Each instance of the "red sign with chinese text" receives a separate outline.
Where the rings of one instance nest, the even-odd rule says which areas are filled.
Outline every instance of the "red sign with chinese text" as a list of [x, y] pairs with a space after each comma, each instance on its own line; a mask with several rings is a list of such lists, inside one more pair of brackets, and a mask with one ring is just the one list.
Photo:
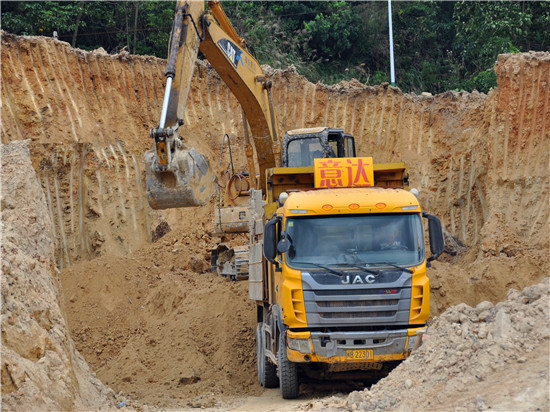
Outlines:
[[318, 158], [314, 159], [314, 168], [315, 188], [364, 187], [374, 186], [374, 178], [372, 157], [360, 157], [358, 158]]

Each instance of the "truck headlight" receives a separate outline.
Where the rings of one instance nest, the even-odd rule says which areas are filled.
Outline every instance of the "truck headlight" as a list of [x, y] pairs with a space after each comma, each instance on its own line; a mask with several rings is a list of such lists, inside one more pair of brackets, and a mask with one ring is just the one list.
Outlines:
[[290, 349], [295, 350], [301, 353], [307, 354], [311, 354], [313, 353], [310, 339], [299, 339], [289, 338], [288, 341], [288, 345]]

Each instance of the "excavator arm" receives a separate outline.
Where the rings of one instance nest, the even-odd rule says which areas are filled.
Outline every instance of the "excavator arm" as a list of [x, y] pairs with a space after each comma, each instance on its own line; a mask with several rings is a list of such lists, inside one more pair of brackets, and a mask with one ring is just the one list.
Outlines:
[[[258, 62], [251, 54], [245, 41], [239, 37], [224, 12], [219, 1], [208, 1], [211, 12], [204, 12], [204, 2], [200, 0], [178, 0], [166, 72], [167, 82], [159, 126], [150, 131], [155, 143], [154, 149], [145, 153], [147, 196], [152, 209], [160, 209], [203, 205], [215, 191], [215, 181], [205, 157], [192, 148], [187, 147], [178, 132], [183, 120], [197, 55], [199, 48], [242, 106], [247, 159], [252, 185], [255, 186], [254, 145], [260, 174], [259, 185], [265, 190], [265, 169], [280, 165], [280, 144], [271, 92], [272, 83], [266, 79]], [[247, 123], [250, 127], [252, 140], [249, 136]]]
[[[163, 111], [161, 115], [160, 128], [164, 127], [163, 120], [169, 125], [176, 125], [179, 119], [183, 119], [192, 79], [195, 67], [195, 62], [200, 43], [200, 39], [195, 22], [199, 20], [204, 12], [204, 3], [200, 1], [189, 2], [184, 0], [180, 0], [177, 5], [173, 31], [172, 33], [169, 52], [169, 59], [165, 74], [167, 78], [167, 83], [166, 94], [164, 100], [167, 104], [163, 104]], [[173, 81], [168, 85], [172, 77]]]

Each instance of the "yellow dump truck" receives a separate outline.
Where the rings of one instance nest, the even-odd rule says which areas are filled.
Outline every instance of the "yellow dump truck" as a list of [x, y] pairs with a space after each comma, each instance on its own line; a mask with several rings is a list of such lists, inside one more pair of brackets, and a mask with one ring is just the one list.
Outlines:
[[[264, 209], [268, 218], [263, 230], [253, 231], [260, 225], [252, 225], [251, 239], [256, 237], [263, 250], [263, 261], [251, 252], [250, 273], [250, 296], [257, 301], [257, 369], [260, 382], [267, 387], [280, 386], [283, 398], [298, 397], [301, 377], [354, 379], [371, 374], [383, 374], [420, 344], [429, 314], [429, 281], [425, 270], [444, 249], [442, 229], [438, 217], [423, 213], [415, 195], [408, 191], [407, 169], [403, 163], [372, 165], [372, 158], [335, 158], [330, 159], [315, 159], [315, 167], [287, 167], [269, 169], [267, 178], [268, 196]], [[422, 218], [428, 219], [431, 256], [426, 258]], [[252, 194], [252, 203], [260, 197]]]
[[[266, 387], [280, 386], [283, 398], [297, 398], [301, 379], [305, 376], [317, 378], [360, 377], [367, 373], [384, 373], [397, 361], [405, 358], [419, 342], [429, 314], [429, 284], [425, 268], [444, 251], [441, 224], [436, 217], [422, 212], [416, 196], [408, 191], [408, 174], [404, 163], [374, 164], [370, 157], [356, 157], [354, 138], [341, 129], [324, 126], [290, 131], [280, 138], [272, 91], [273, 83], [267, 79], [246, 41], [238, 36], [217, 0], [208, 1], [206, 11], [203, 1], [178, 0], [166, 74], [167, 82], [159, 124], [149, 132], [155, 143], [145, 155], [147, 195], [151, 208], [158, 209], [204, 205], [215, 191], [216, 181], [205, 157], [187, 145], [180, 133], [197, 55], [199, 48], [241, 104], [248, 172], [229, 179], [224, 207], [218, 206], [215, 222], [220, 230], [249, 232], [250, 240], [247, 250], [232, 251], [220, 246], [213, 255], [213, 264], [220, 266], [222, 253], [225, 272], [236, 278], [248, 271], [250, 297], [257, 305], [257, 366], [259, 382]], [[428, 219], [431, 256], [426, 258], [422, 218]], [[231, 182], [241, 182], [237, 191]]]

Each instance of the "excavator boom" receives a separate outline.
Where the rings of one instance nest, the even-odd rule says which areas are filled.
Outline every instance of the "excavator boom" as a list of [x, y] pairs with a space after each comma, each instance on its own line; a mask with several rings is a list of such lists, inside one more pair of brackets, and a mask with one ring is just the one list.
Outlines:
[[[260, 176], [265, 178], [265, 170], [278, 164], [280, 158], [278, 148], [278, 136], [277, 123], [270, 96], [271, 90], [271, 82], [265, 80], [265, 76], [258, 62], [246, 49], [239, 45], [215, 22], [205, 16], [207, 20], [205, 37], [200, 45], [200, 49], [241, 104], [251, 131], [253, 142], [256, 149]], [[265, 184], [263, 178], [260, 184]]]

